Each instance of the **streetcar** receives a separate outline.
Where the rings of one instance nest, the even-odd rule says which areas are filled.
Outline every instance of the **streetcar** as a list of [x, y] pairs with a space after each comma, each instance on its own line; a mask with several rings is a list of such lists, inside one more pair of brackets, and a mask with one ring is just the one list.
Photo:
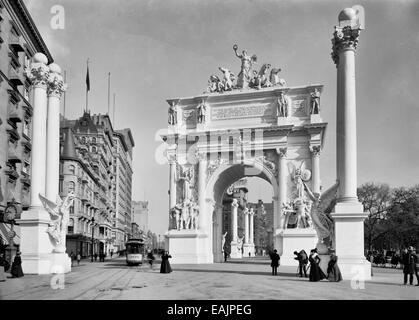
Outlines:
[[142, 239], [130, 239], [125, 243], [126, 251], [126, 259], [127, 265], [137, 265], [142, 264], [143, 257], [145, 248], [144, 240]]

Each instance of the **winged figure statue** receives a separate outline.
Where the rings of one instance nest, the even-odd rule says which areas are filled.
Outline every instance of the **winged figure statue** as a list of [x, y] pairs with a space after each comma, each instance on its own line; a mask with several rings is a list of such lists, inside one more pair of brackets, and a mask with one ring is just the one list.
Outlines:
[[311, 177], [311, 171], [305, 168], [305, 161], [302, 161], [301, 165], [298, 167], [293, 164], [294, 163], [289, 163], [289, 167], [292, 178], [296, 186], [297, 194], [297, 198], [303, 198], [304, 184], [303, 186], [304, 182], [305, 182], [309, 181]]
[[309, 197], [313, 202], [311, 206], [311, 211], [310, 213], [313, 224], [316, 230], [319, 237], [319, 242], [326, 244], [328, 247], [332, 247], [333, 243], [334, 235], [334, 222], [331, 216], [328, 212], [332, 203], [337, 197], [337, 191], [339, 184], [338, 180], [335, 184], [323, 193], [313, 193], [308, 187], [305, 183], [303, 183], [306, 191]]
[[69, 209], [73, 202], [76, 194], [72, 191], [62, 200], [58, 195], [56, 203], [53, 202], [39, 194], [39, 197], [44, 207], [49, 213], [51, 218], [51, 222], [49, 228], [48, 226], [47, 233], [57, 242], [57, 246], [64, 247], [64, 252], [65, 250], [66, 237], [68, 222], [69, 224]]

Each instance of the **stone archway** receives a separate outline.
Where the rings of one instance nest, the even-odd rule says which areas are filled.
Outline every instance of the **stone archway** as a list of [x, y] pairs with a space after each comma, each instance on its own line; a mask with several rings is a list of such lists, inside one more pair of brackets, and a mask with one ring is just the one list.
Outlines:
[[[287, 203], [295, 204], [297, 199], [301, 210], [307, 197], [303, 188], [307, 187], [314, 192], [320, 192], [320, 180], [319, 165], [324, 133], [327, 124], [323, 122], [319, 114], [310, 114], [311, 97], [315, 90], [319, 95], [322, 90], [321, 84], [304, 87], [275, 87], [256, 90], [233, 91], [225, 94], [215, 93], [188, 98], [169, 99], [171, 119], [167, 134], [162, 138], [167, 144], [167, 157], [170, 165], [169, 192], [169, 229], [166, 235], [167, 247], [173, 258], [171, 263], [211, 263], [221, 260], [220, 253], [221, 231], [214, 228], [220, 228], [219, 219], [222, 196], [230, 184], [243, 177], [251, 175], [260, 176], [272, 185], [274, 192], [273, 232], [274, 246], [282, 256], [281, 261], [294, 265], [293, 251], [302, 248], [309, 250], [316, 245], [316, 232], [313, 228], [304, 230], [297, 223], [294, 230], [286, 230], [288, 214], [282, 206]], [[304, 179], [305, 187], [297, 181], [297, 172], [309, 173]], [[287, 111], [280, 114], [278, 106], [285, 101]], [[204, 111], [205, 117], [198, 117]]]
[[[240, 163], [224, 164], [217, 168], [208, 180], [206, 187], [206, 201], [208, 205], [207, 211], [212, 212], [212, 239], [211, 239], [213, 258], [214, 262], [223, 262], [222, 247], [222, 209], [223, 211], [222, 201], [227, 190], [233, 183], [245, 177], [258, 177], [265, 180], [272, 186], [274, 195], [278, 193], [278, 182], [274, 172], [271, 171], [261, 160], [249, 159]], [[232, 238], [233, 242], [237, 239]], [[275, 220], [273, 224], [277, 223]]]

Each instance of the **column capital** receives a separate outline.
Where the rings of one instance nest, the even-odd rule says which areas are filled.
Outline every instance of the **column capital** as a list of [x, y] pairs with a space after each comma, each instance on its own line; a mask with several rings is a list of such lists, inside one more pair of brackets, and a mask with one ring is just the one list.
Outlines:
[[49, 72], [47, 92], [48, 96], [52, 96], [54, 97], [61, 98], [62, 93], [66, 91], [67, 89], [67, 84], [64, 83], [63, 78], [60, 74], [53, 72]]
[[357, 48], [358, 43], [358, 39], [360, 32], [360, 27], [345, 26], [343, 27], [335, 26], [335, 30], [333, 34], [332, 45], [332, 52], [331, 56], [335, 64], [338, 65], [339, 61], [339, 55], [342, 51], [346, 50], [350, 50], [355, 51]]
[[287, 151], [287, 147], [278, 147], [277, 149], [276, 147], [276, 152], [277, 152], [280, 158], [282, 158], [286, 157]]
[[169, 164], [173, 165], [171, 164], [176, 164], [177, 162], [177, 157], [176, 153], [168, 153], [167, 152], [166, 157], [169, 163]]
[[195, 154], [195, 156], [199, 162], [204, 161], [208, 160], [207, 159], [207, 153], [205, 152], [199, 151], [199, 149], [196, 149]]
[[321, 146], [319, 145], [313, 145], [309, 147], [310, 151], [313, 154], [311, 155], [318, 156], [319, 156], [321, 152]]
[[48, 82], [50, 70], [44, 63], [40, 62], [35, 62], [31, 63], [30, 67], [26, 69], [26, 74], [29, 79], [35, 87], [40, 87], [46, 89], [47, 89]]
[[233, 199], [232, 203], [231, 204], [232, 207], [234, 208], [238, 208], [239, 206], [237, 199]]

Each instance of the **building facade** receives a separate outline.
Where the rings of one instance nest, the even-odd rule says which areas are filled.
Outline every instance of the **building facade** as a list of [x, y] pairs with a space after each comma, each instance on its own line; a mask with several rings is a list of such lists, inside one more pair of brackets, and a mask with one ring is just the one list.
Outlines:
[[124, 250], [126, 241], [132, 232], [131, 217], [132, 159], [132, 148], [134, 144], [130, 130], [114, 131], [109, 115], [92, 115], [88, 112], [84, 112], [83, 116], [76, 120], [70, 120], [62, 119], [61, 124], [62, 145], [61, 154], [61, 171], [60, 190], [64, 198], [70, 191], [75, 191], [79, 198], [75, 201], [73, 211], [73, 219], [70, 223], [67, 238], [67, 252], [81, 252], [83, 256], [87, 256], [94, 252], [104, 252], [108, 254], [112, 251], [116, 252]]
[[136, 223], [138, 225], [139, 229], [146, 233], [149, 229], [148, 222], [149, 214], [148, 201], [132, 201], [132, 221]]
[[32, 93], [30, 89], [31, 83], [26, 74], [25, 70], [34, 54], [39, 51], [48, 57], [48, 63], [52, 63], [53, 59], [27, 9], [23, 1], [19, 0], [0, 0], [0, 248], [2, 252], [8, 243], [20, 245], [19, 226], [15, 227], [13, 233], [10, 219], [17, 219], [22, 211], [29, 207], [31, 181], [30, 172], [32, 126], [33, 104]]

